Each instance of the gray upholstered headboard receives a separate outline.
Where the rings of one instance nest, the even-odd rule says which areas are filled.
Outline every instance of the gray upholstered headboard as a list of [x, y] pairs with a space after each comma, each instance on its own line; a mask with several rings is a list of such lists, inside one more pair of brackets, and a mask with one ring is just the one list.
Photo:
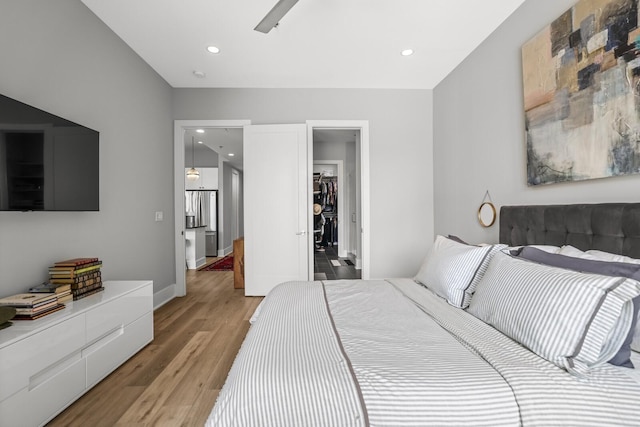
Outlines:
[[595, 249], [640, 259], [640, 203], [608, 203], [606, 204], [544, 205], [534, 206], [503, 206], [500, 210], [500, 242], [513, 246], [536, 244], [554, 245], [556, 246], [571, 245], [582, 250]]

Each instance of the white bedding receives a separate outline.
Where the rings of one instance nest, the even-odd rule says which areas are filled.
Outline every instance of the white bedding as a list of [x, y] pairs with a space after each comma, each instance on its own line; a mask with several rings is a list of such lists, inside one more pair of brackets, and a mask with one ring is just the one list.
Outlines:
[[[478, 426], [513, 426], [519, 423], [517, 405], [511, 390], [500, 375], [482, 360], [461, 347], [457, 339], [442, 328], [396, 288], [385, 281], [352, 282], [340, 281], [326, 286], [327, 297], [340, 339], [350, 360], [362, 393], [371, 425], [389, 425], [401, 421], [402, 426], [452, 426], [471, 421]], [[447, 303], [429, 292], [433, 299], [449, 308]], [[411, 283], [412, 289], [422, 289]]]
[[586, 378], [578, 378], [542, 359], [464, 311], [454, 307], [408, 278], [386, 281], [292, 282], [278, 286], [264, 300], [207, 422], [207, 426], [336, 426], [397, 425], [408, 426], [485, 425], [489, 426], [512, 425], [536, 426], [541, 425], [634, 425], [640, 420], [640, 384], [618, 368], [606, 365], [596, 369]]

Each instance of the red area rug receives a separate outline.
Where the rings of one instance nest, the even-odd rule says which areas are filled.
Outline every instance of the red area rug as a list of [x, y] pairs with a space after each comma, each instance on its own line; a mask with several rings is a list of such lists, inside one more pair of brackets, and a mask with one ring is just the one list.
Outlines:
[[233, 255], [229, 255], [215, 261], [212, 263], [198, 269], [198, 271], [233, 271]]

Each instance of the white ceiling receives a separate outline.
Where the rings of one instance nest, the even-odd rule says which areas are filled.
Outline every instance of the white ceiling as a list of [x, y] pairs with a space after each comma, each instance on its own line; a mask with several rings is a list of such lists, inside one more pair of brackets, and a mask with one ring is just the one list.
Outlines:
[[[387, 88], [432, 89], [525, 0], [300, 0], [268, 35], [252, 30], [275, 4], [276, 0], [81, 0], [173, 87], [302, 88]], [[207, 45], [215, 45], [222, 50], [214, 56], [206, 51]], [[414, 48], [415, 54], [409, 57], [400, 56], [400, 50]], [[206, 78], [197, 78], [193, 71], [205, 72]]]

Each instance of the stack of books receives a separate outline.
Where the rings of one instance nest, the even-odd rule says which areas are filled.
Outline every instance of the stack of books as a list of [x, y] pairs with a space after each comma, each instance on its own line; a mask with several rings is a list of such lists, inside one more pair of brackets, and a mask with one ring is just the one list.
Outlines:
[[49, 283], [56, 285], [70, 285], [72, 297], [74, 301], [99, 292], [104, 290], [100, 270], [103, 262], [97, 258], [76, 258], [58, 262], [49, 268]]
[[64, 309], [64, 305], [58, 303], [56, 294], [46, 294], [22, 293], [0, 299], [0, 306], [8, 306], [16, 308], [16, 314], [12, 320], [33, 320], [60, 310]]
[[45, 282], [39, 285], [33, 287], [29, 289], [29, 293], [38, 293], [53, 294], [57, 297], [58, 303], [64, 303], [68, 301], [71, 301], [73, 297], [70, 284], [57, 284]]

